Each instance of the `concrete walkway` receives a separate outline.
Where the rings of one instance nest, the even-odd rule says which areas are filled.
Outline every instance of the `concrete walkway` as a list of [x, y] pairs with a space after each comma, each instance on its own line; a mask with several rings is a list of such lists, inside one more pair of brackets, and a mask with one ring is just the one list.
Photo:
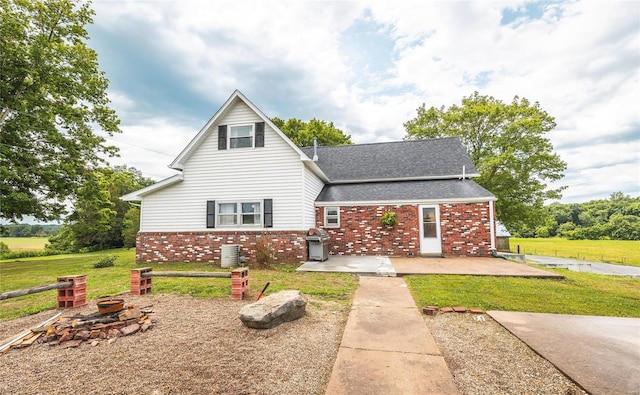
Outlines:
[[355, 395], [360, 394], [458, 394], [457, 389], [447, 365], [412, 298], [404, 279], [389, 277], [360, 277], [360, 286], [356, 291], [353, 303], [326, 393], [330, 395], [349, 394]]
[[634, 318], [587, 316], [496, 311], [488, 311], [490, 316], [591, 394], [595, 395], [618, 394], [640, 394], [640, 319]]
[[579, 272], [587, 272], [607, 275], [624, 276], [634, 278], [640, 278], [640, 267], [610, 264], [604, 263], [584, 261], [571, 259], [544, 256], [530, 255], [526, 255], [526, 259], [536, 264], [552, 268], [561, 268]]

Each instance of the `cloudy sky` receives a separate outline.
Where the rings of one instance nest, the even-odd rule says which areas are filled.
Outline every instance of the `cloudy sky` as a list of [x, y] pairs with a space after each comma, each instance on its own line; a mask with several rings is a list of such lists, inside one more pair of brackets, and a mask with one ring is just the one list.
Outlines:
[[121, 157], [111, 162], [135, 167], [156, 181], [176, 173], [167, 166], [236, 88], [241, 91], [269, 117], [309, 119], [313, 117], [332, 122], [359, 143], [401, 140], [405, 134], [403, 123], [414, 117], [420, 105], [449, 107], [475, 91], [509, 102], [517, 95], [538, 103], [557, 120], [557, 128], [548, 135], [557, 152], [568, 165], [563, 202], [584, 202], [620, 191], [637, 197], [640, 193], [640, 4], [636, 1], [279, 1], [192, 1], [138, 1], [94, 0], [94, 24], [89, 27], [90, 44], [98, 53], [101, 68], [111, 81], [109, 94], [122, 122], [123, 133], [109, 140], [121, 148]]

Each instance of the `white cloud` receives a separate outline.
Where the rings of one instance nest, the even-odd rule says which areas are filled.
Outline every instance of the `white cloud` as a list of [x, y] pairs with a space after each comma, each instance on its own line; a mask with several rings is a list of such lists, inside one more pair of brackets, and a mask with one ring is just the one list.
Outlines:
[[[212, 105], [210, 116], [235, 88], [240, 89], [269, 116], [307, 118], [316, 117], [333, 122], [360, 143], [401, 139], [404, 134], [402, 123], [414, 117], [417, 106], [450, 106], [476, 90], [510, 103], [515, 94], [541, 103], [541, 107], [557, 119], [558, 128], [549, 135], [568, 165], [566, 196], [605, 196], [635, 181], [636, 191], [639, 179], [610, 177], [612, 167], [630, 174], [639, 166], [628, 139], [640, 140], [640, 115], [636, 107], [640, 99], [640, 11], [634, 2], [575, 1], [556, 3], [505, 2], [345, 1], [213, 1], [172, 2], [97, 1], [95, 23], [103, 30], [129, 35], [142, 43], [141, 49], [162, 64], [166, 80], [184, 89], [176, 100], [205, 100]], [[188, 122], [178, 114], [161, 113], [150, 118], [157, 96], [134, 100], [130, 92], [111, 92], [114, 107], [126, 114], [125, 134], [115, 137], [159, 151], [181, 149], [209, 118]], [[167, 158], [142, 155], [123, 145], [122, 159], [149, 173], [166, 173]], [[501, 24], [505, 9], [520, 15], [508, 24]], [[528, 11], [532, 4], [543, 11], [538, 18]], [[582, 182], [599, 185], [589, 195]], [[354, 35], [354, 28], [371, 30], [370, 34]], [[589, 160], [595, 157], [602, 166], [596, 166]], [[163, 172], [154, 166], [156, 160], [162, 164]], [[119, 75], [107, 75], [113, 82]], [[606, 150], [593, 148], [606, 144]]]

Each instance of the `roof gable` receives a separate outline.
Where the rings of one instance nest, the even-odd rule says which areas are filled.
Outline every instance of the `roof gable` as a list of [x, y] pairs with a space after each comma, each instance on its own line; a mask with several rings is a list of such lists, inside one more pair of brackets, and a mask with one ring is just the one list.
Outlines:
[[169, 166], [170, 168], [178, 170], [183, 170], [185, 164], [188, 160], [202, 143], [216, 128], [218, 124], [231, 110], [240, 100], [245, 104], [272, 129], [299, 155], [301, 160], [306, 162], [311, 161], [305, 153], [298, 147], [275, 125], [271, 122], [269, 118], [243, 95], [239, 90], [235, 90], [233, 93], [221, 107], [190, 142]]
[[[362, 182], [411, 180], [447, 179], [475, 176], [479, 175], [473, 163], [460, 141], [457, 137], [442, 138], [425, 140], [414, 140], [394, 142], [338, 146], [318, 146], [318, 159], [317, 164], [328, 177], [332, 184]], [[313, 157], [313, 147], [307, 147], [302, 150], [310, 157]]]

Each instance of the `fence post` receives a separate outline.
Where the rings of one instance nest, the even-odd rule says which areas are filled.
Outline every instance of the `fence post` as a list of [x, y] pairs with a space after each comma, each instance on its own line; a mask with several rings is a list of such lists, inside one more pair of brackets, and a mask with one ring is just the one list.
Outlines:
[[76, 275], [74, 276], [65, 276], [56, 278], [58, 282], [67, 282], [72, 281], [73, 285], [70, 287], [58, 289], [57, 294], [57, 304], [58, 308], [72, 308], [86, 305], [86, 275]]
[[248, 274], [248, 268], [241, 268], [232, 270], [231, 274], [232, 290], [232, 299], [242, 300], [247, 296], [248, 290], [249, 279]]
[[131, 269], [130, 282], [130, 295], [144, 295], [152, 291], [152, 277], [143, 277], [142, 274], [145, 273], [152, 273], [152, 267], [147, 267], [145, 268]]

